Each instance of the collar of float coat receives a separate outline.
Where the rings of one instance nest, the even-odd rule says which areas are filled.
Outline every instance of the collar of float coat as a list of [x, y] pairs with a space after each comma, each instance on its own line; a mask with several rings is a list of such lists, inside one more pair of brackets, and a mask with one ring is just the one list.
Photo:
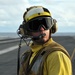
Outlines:
[[30, 59], [30, 64], [32, 62], [33, 58], [34, 58], [38, 51], [47, 46], [51, 43], [52, 43], [53, 39], [52, 41], [52, 38], [50, 38], [49, 41], [48, 41], [44, 44], [43, 45], [33, 44], [31, 45], [31, 49], [33, 53]]
[[44, 47], [48, 46], [48, 45], [53, 41], [51, 37], [50, 40], [45, 43], [46, 44], [40, 45], [36, 44], [32, 45], [34, 44], [31, 45], [31, 49], [33, 53], [35, 52], [36, 53], [37, 52]]

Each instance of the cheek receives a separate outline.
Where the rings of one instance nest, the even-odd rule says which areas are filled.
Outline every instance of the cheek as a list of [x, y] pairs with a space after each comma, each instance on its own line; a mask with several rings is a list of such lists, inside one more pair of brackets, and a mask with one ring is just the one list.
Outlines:
[[46, 33], [46, 37], [49, 37], [50, 34], [48, 29], [45, 33]]
[[32, 33], [33, 36], [38, 36], [39, 34], [39, 32], [35, 33]]
[[46, 36], [42, 39], [47, 40], [48, 40], [50, 35], [49, 31], [45, 31]]

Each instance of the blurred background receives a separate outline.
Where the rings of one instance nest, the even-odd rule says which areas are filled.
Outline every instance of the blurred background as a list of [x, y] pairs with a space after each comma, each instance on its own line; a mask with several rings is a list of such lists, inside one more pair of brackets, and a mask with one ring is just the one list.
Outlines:
[[[17, 75], [17, 59], [18, 47], [19, 41], [18, 37], [19, 37], [17, 34], [17, 30], [20, 24], [22, 23], [23, 19], [23, 14], [26, 10], [26, 8], [29, 8], [27, 7], [38, 5], [43, 6], [47, 8], [48, 8], [51, 13], [52, 17], [57, 20], [58, 29], [56, 33], [54, 34], [53, 35], [53, 39], [65, 47], [71, 56], [72, 63], [73, 67], [73, 75], [75, 75], [75, 0], [0, 0], [0, 74], [3, 75]], [[28, 49], [30, 48], [23, 42], [25, 41], [22, 41], [22, 46], [21, 53]]]

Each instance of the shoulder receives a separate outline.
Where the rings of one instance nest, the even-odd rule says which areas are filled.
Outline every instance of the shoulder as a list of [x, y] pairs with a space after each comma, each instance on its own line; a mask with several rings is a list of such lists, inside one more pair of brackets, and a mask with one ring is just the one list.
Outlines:
[[70, 56], [67, 50], [60, 44], [54, 41], [50, 44], [49, 45], [47, 48], [48, 51], [55, 54], [54, 55], [56, 55], [57, 54], [58, 56], [60, 52], [60, 55], [65, 54], [69, 59], [70, 57]]
[[71, 75], [70, 71], [71, 73], [72, 66], [71, 68], [72, 64], [71, 66], [71, 61], [63, 52], [59, 51], [56, 51], [52, 53], [48, 55], [48, 56], [44, 64], [44, 67], [46, 67], [48, 71], [49, 74], [47, 75], [51, 74], [53, 75], [57, 74], [55, 75], [60, 75], [64, 73], [66, 75], [68, 74], [66, 72], [70, 73], [68, 75]]
[[70, 63], [70, 60], [68, 56], [64, 53], [61, 51], [56, 51], [48, 55], [46, 61], [49, 62], [53, 62], [57, 63], [55, 62], [59, 63], [63, 61], [63, 60], [67, 62], [68, 60]]

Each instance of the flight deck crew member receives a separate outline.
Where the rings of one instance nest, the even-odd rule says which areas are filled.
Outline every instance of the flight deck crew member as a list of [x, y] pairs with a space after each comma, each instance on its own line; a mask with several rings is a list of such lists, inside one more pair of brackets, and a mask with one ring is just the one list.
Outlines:
[[40, 6], [33, 6], [29, 8], [24, 12], [23, 18], [24, 20], [22, 26], [23, 33], [22, 31], [22, 33], [25, 37], [26, 35], [30, 37], [31, 37], [31, 38], [33, 42], [30, 46], [30, 50], [27, 51], [23, 53], [22, 57], [20, 58], [22, 59], [21, 62], [21, 66], [19, 71], [19, 75], [72, 75], [72, 66], [71, 62], [70, 57], [66, 49], [62, 46], [56, 42], [52, 39], [51, 34], [55, 33], [57, 29], [57, 25], [56, 22], [57, 22], [56, 20], [52, 18], [52, 16], [50, 12], [47, 8]]

